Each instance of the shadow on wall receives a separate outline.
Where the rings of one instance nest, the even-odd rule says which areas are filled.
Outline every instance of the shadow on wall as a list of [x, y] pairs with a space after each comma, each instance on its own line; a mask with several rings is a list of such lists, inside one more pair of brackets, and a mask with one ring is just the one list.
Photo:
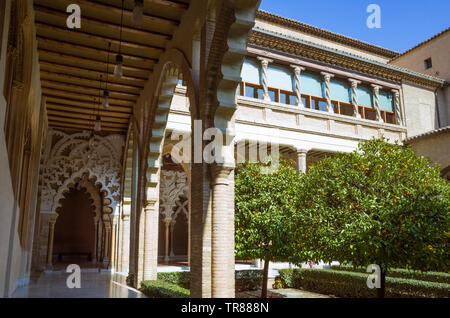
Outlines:
[[62, 261], [68, 259], [92, 260], [94, 256], [95, 236], [94, 213], [89, 195], [85, 192], [79, 190], [71, 189], [62, 201], [61, 211], [55, 225], [54, 252], [55, 262]]

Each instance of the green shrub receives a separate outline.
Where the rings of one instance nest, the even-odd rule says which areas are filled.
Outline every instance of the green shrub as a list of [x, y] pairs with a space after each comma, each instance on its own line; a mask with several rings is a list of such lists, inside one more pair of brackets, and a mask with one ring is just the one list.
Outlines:
[[190, 273], [189, 271], [185, 271], [183, 272], [159, 272], [157, 275], [157, 279], [160, 280], [174, 284], [178, 285], [186, 289], [190, 289]]
[[[424, 281], [440, 283], [450, 284], [450, 274], [442, 272], [430, 272], [412, 271], [405, 269], [392, 269], [388, 271], [386, 276], [389, 277], [409, 279]], [[363, 273], [367, 272], [365, 268], [358, 267], [356, 268], [350, 265], [335, 265], [330, 267], [332, 268], [330, 269], [337, 270], [355, 272]]]
[[240, 270], [235, 272], [235, 287], [237, 292], [259, 290], [257, 289], [261, 288], [263, 277], [263, 270]]
[[156, 281], [143, 281], [140, 289], [145, 295], [151, 298], [190, 298], [190, 291], [178, 285], [171, 283], [163, 281], [158, 280]]
[[[246, 291], [252, 291], [256, 290], [260, 288], [262, 284], [262, 279], [263, 275], [262, 270], [241, 270], [235, 271], [235, 284], [237, 292]], [[189, 270], [184, 272], [159, 272], [157, 275], [158, 280], [164, 281], [173, 284], [175, 284], [186, 289], [190, 289], [190, 274]]]
[[[294, 288], [300, 288], [309, 291], [341, 297], [356, 298], [372, 298], [377, 297], [377, 293], [376, 289], [369, 289], [366, 285], [368, 274], [348, 271], [342, 271], [318, 269], [284, 269], [280, 271], [280, 279], [283, 286]], [[450, 284], [422, 281], [400, 278], [386, 277], [386, 297], [412, 297], [416, 298], [427, 297], [450, 297]]]

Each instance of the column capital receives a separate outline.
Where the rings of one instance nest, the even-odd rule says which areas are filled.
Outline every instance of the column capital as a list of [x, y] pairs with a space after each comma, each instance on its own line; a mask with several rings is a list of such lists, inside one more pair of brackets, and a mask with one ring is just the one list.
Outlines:
[[150, 198], [152, 199], [147, 199], [144, 206], [144, 209], [150, 208], [154, 208], [154, 207], [158, 201], [158, 199], [154, 198]]
[[325, 72], [321, 72], [320, 74], [324, 76], [325, 80], [327, 80], [327, 81], [334, 77], [334, 74], [329, 73]]
[[356, 86], [362, 83], [361, 81], [351, 78], [348, 79], [348, 81], [352, 84], [352, 88], [354, 84]]
[[299, 65], [291, 64], [290, 67], [294, 69], [295, 72], [300, 72], [305, 70], [305, 67]]
[[163, 220], [166, 226], [169, 226], [173, 221], [172, 217], [165, 217], [164, 220]]
[[54, 226], [58, 217], [59, 217], [59, 214], [57, 213], [52, 213], [48, 215], [48, 221], [51, 226]]
[[258, 59], [261, 63], [262, 64], [266, 66], [270, 63], [274, 62], [272, 61], [274, 60], [264, 57], [257, 57], [257, 61]]
[[308, 151], [309, 150], [305, 149], [301, 148], [302, 149], [296, 149], [296, 153], [299, 155], [304, 155], [302, 154], [306, 155]]
[[235, 168], [231, 166], [219, 165], [216, 164], [211, 167], [211, 171], [213, 179], [213, 181], [212, 185], [219, 185], [217, 184], [229, 185], [229, 181], [228, 179], [230, 174], [234, 169]]
[[382, 87], [382, 86], [375, 84], [370, 84], [370, 85], [373, 89], [375, 91], [379, 91]]
[[391, 93], [392, 92], [395, 94], [400, 94], [400, 90], [398, 89], [391, 89]]

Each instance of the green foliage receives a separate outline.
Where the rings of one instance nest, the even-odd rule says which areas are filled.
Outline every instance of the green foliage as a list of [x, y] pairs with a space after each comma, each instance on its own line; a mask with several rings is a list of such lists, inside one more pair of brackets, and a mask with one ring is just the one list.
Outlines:
[[181, 286], [182, 287], [188, 289], [190, 288], [190, 273], [189, 271], [185, 271], [183, 272], [158, 272], [157, 275], [157, 279], [163, 281]]
[[325, 262], [338, 261], [342, 264], [351, 263], [356, 266], [366, 266], [370, 264], [379, 264], [385, 271], [395, 267], [426, 271], [435, 270], [440, 271], [448, 269], [450, 260], [450, 250], [448, 241], [450, 234], [450, 186], [440, 175], [439, 167], [431, 167], [429, 160], [415, 155], [412, 149], [396, 144], [389, 144], [383, 139], [360, 143], [358, 150], [351, 153], [339, 154], [323, 160], [309, 170], [304, 180], [303, 191], [299, 192], [298, 205], [293, 220], [296, 228], [308, 229], [309, 233], [302, 231], [294, 232], [294, 240], [304, 245], [299, 251], [293, 250], [302, 258], [305, 249], [310, 252], [311, 260]]
[[[241, 270], [235, 271], [235, 286], [237, 292], [246, 291], [252, 291], [256, 290], [261, 286], [262, 280], [262, 270]], [[157, 275], [158, 281], [162, 281], [179, 286], [186, 289], [190, 288], [190, 271], [185, 271], [183, 272], [159, 272]]]
[[[441, 283], [450, 284], [450, 274], [442, 272], [428, 272], [414, 271], [403, 269], [393, 268], [387, 272], [386, 276], [390, 277], [401, 278], [433, 282]], [[331, 266], [331, 269], [336, 270], [356, 272], [362, 273], [366, 273], [366, 269], [361, 267], [357, 268], [347, 265], [337, 265], [335, 266]]]
[[[281, 162], [277, 172], [270, 174], [261, 173], [266, 165], [258, 163], [246, 163], [238, 166], [235, 181], [235, 235], [236, 257], [268, 260], [275, 261], [288, 261], [293, 254], [291, 241], [290, 228], [297, 204], [298, 193], [301, 191], [303, 175], [299, 172], [288, 162]], [[298, 249], [296, 256], [300, 257], [301, 253]], [[303, 255], [301, 261], [305, 259]]]
[[254, 291], [259, 289], [262, 283], [263, 278], [263, 274], [262, 270], [241, 270], [235, 272], [236, 277], [235, 282], [235, 286], [236, 292], [249, 291]]
[[[339, 297], [358, 298], [373, 298], [377, 297], [376, 289], [369, 289], [366, 284], [368, 274], [354, 272], [319, 269], [284, 269], [280, 271], [280, 277], [281, 285], [292, 288], [302, 289], [310, 291]], [[409, 279], [386, 277], [386, 297], [397, 298], [405, 298], [409, 297], [418, 298], [450, 297], [450, 284], [428, 282]]]
[[145, 295], [151, 298], [186, 298], [190, 297], [190, 291], [178, 285], [170, 283], [165, 281], [158, 280], [156, 281], [143, 281], [140, 289]]

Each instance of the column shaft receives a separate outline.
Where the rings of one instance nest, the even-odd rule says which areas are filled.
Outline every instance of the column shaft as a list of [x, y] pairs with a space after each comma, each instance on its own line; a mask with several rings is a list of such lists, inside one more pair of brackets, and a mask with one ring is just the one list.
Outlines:
[[158, 218], [159, 214], [157, 202], [156, 200], [152, 201], [147, 201], [144, 211], [145, 213], [145, 223], [144, 256], [144, 280], [157, 280], [158, 253]]
[[268, 64], [274, 61], [271, 60], [266, 58], [260, 57], [258, 57], [258, 59], [261, 63], [262, 80], [263, 84], [263, 99], [266, 101], [271, 101], [271, 99], [269, 95], [268, 86], [268, 78], [267, 74]]
[[321, 73], [324, 77], [325, 89], [325, 95], [327, 106], [327, 112], [334, 113], [334, 112], [331, 100], [330, 83], [331, 78], [335, 76], [333, 75], [325, 72], [321, 72]]
[[361, 82], [357, 80], [353, 79], [349, 79], [350, 84], [351, 83], [352, 94], [352, 98], [353, 112], [354, 110], [353, 116], [357, 118], [361, 118], [361, 116], [359, 113], [358, 97], [357, 90], [358, 86]]
[[291, 66], [294, 70], [295, 82], [295, 86], [294, 90], [296, 94], [297, 103], [296, 103], [300, 108], [304, 108], [304, 105], [302, 101], [301, 94], [301, 72], [306, 69], [297, 65], [291, 65]]
[[372, 84], [371, 86], [372, 86], [374, 96], [374, 100], [376, 112], [377, 121], [381, 122], [385, 122], [384, 121], [382, 117], [380, 109], [379, 92], [381, 86], [376, 85]]
[[130, 216], [128, 215], [124, 215], [122, 221], [122, 241], [121, 262], [121, 267], [120, 271], [123, 272], [129, 272], [129, 251], [130, 229]]
[[306, 158], [307, 154], [307, 150], [299, 149], [301, 150], [297, 150], [297, 170], [301, 171], [302, 173], [306, 173], [307, 165]]
[[229, 167], [219, 166], [212, 166], [213, 172], [213, 180], [212, 187], [213, 195], [212, 240], [212, 297], [216, 298], [231, 297], [235, 297], [234, 258], [234, 207], [230, 203], [230, 194], [233, 193], [230, 188], [230, 180], [234, 175], [234, 169]]

